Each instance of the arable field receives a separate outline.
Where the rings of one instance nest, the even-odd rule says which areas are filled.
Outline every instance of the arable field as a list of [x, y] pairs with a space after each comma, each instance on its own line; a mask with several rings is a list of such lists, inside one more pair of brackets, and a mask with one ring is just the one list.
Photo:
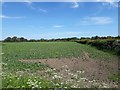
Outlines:
[[79, 44], [75, 42], [22, 42], [16, 43], [2, 43], [2, 54], [1, 52], [2, 58], [2, 67], [3, 71], [2, 76], [2, 84], [3, 88], [96, 88], [117, 88], [118, 86], [117, 78], [116, 78], [118, 70], [118, 57], [109, 53], [101, 51], [93, 47], [86, 45]]

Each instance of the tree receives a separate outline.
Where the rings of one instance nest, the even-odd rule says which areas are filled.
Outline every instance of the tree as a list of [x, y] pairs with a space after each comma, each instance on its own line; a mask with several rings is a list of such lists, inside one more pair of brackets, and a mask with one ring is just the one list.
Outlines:
[[29, 41], [23, 37], [19, 38], [20, 40], [20, 42], [24, 42]]
[[12, 40], [12, 38], [11, 37], [7, 37], [4, 41], [5, 42], [11, 42]]
[[107, 36], [107, 39], [112, 39], [112, 37], [111, 36]]
[[94, 36], [96, 37], [92, 37], [91, 39], [96, 40], [96, 39], [100, 39], [100, 37], [98, 36]]
[[18, 39], [15, 35], [13, 38], [12, 36], [12, 41], [15, 42], [19, 41], [16, 39]]

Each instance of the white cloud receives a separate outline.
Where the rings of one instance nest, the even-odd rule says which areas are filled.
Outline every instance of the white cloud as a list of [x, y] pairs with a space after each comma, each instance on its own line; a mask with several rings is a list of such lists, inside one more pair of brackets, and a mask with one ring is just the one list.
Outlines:
[[0, 15], [0, 18], [3, 19], [21, 19], [26, 17], [14, 17], [2, 15]]
[[31, 6], [29, 7], [33, 10], [35, 10], [41, 12], [47, 13], [48, 11], [44, 9], [39, 8]]
[[44, 38], [52, 37], [53, 38], [58, 38], [69, 37], [67, 36], [71, 37], [73, 37], [77, 36], [75, 37], [82, 35], [80, 34], [85, 34], [85, 32], [51, 32], [47, 33], [43, 33], [38, 36], [40, 36]]
[[119, 6], [118, 3], [119, 0], [96, 0], [99, 2], [103, 2], [103, 5], [110, 5], [114, 7], [118, 7]]
[[2, 0], [0, 0], [0, 4], [3, 5], [5, 2]]
[[33, 4], [32, 3], [32, 1], [30, 0], [26, 0], [23, 2], [25, 2], [29, 5]]
[[47, 13], [47, 10], [39, 8], [38, 10], [43, 12]]
[[66, 32], [63, 34], [70, 36], [76, 36], [81, 34], [83, 32]]
[[80, 25], [103, 25], [112, 23], [112, 18], [108, 17], [85, 17], [85, 19], [84, 17], [80, 23]]
[[110, 5], [114, 7], [118, 7], [119, 6], [117, 2], [109, 2]]
[[30, 8], [31, 9], [33, 10], [42, 12], [47, 13], [47, 10], [43, 9], [39, 7], [37, 7], [32, 4], [33, 2], [31, 0], [27, 0], [25, 1]]
[[78, 8], [79, 6], [78, 2], [73, 2], [73, 6], [70, 8]]
[[73, 6], [70, 8], [78, 8], [79, 6], [80, 5], [76, 2], [73, 2]]
[[63, 25], [53, 25], [54, 28], [59, 28], [63, 27]]

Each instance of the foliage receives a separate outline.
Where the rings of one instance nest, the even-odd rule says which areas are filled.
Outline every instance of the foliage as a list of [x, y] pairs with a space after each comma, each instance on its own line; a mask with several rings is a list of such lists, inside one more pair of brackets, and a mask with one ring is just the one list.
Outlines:
[[92, 40], [88, 39], [84, 39], [82, 40], [78, 40], [77, 42], [79, 43], [86, 44], [97, 47], [99, 49], [103, 50], [104, 49], [112, 51], [119, 55], [120, 55], [120, 41], [116, 39], [102, 39]]
[[26, 39], [23, 37], [17, 38], [19, 37], [13, 36], [15, 37], [8, 37], [2, 41], [5, 42], [56, 42], [60, 41], [64, 42], [62, 41], [66, 42], [71, 41], [69, 42], [73, 41], [74, 43], [74, 41], [83, 40], [83, 41], [88, 40], [97, 40], [101, 39], [99, 40], [110, 39], [116, 39], [114, 40], [120, 39], [120, 36], [114, 37], [110, 36], [104, 37], [95, 36], [90, 38], [91, 37], [83, 37], [79, 38], [75, 37], [68, 38], [64, 38], [50, 39], [43, 39], [45, 38], [37, 39], [29, 39], [31, 40]]
[[110, 80], [117, 81], [120, 85], [120, 73], [116, 73], [118, 74], [114, 74], [109, 77], [109, 79], [112, 79]]
[[10, 38], [12, 37], [8, 37], [2, 41], [5, 42], [47, 42], [60, 41], [75, 41], [79, 39], [77, 37], [65, 38], [59, 39], [61, 38], [55, 39], [46, 39], [42, 38], [37, 40], [35, 39], [29, 39], [31, 40], [26, 39], [23, 37], [17, 38], [19, 37], [13, 36], [15, 37]]

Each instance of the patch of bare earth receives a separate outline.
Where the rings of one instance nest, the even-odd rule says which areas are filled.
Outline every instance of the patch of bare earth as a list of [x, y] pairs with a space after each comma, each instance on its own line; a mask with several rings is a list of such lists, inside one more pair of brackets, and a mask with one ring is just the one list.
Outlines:
[[[62, 70], [62, 66], [63, 66], [67, 65], [70, 70], [72, 70], [72, 74], [73, 73], [76, 71], [85, 71], [84, 77], [90, 79], [88, 80], [92, 80], [94, 79], [98, 81], [103, 82], [111, 83], [111, 82], [108, 78], [111, 74], [119, 72], [118, 71], [118, 64], [117, 60], [113, 61], [109, 61], [105, 60], [107, 61], [99, 60], [94, 60], [91, 58], [90, 57], [89, 53], [83, 51], [83, 55], [84, 54], [81, 60], [76, 58], [66, 58], [56, 59], [58, 58], [50, 59], [39, 59], [31, 60], [33, 59], [29, 60], [20, 60], [18, 61], [29, 63], [41, 63], [49, 65], [49, 67], [57, 69], [60, 73], [64, 74], [66, 73]], [[44, 71], [39, 71], [40, 74], [42, 72], [43, 75]]]

